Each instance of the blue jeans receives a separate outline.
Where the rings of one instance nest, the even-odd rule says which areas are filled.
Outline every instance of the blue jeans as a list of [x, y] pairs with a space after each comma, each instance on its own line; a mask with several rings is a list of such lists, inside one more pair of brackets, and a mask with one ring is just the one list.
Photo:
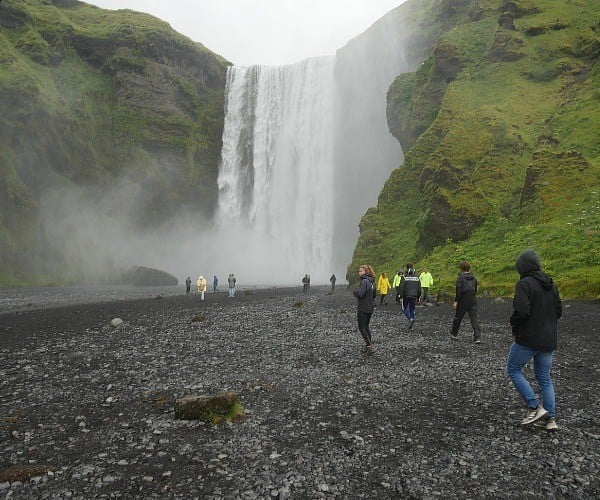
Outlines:
[[506, 371], [513, 383], [515, 387], [529, 408], [533, 409], [538, 406], [539, 400], [532, 387], [522, 373], [523, 368], [527, 363], [533, 359], [534, 363], [534, 371], [537, 382], [540, 389], [543, 407], [547, 410], [549, 417], [554, 418], [556, 409], [555, 404], [555, 393], [550, 373], [554, 351], [547, 351], [537, 350], [517, 343], [513, 343], [510, 348], [506, 366]]

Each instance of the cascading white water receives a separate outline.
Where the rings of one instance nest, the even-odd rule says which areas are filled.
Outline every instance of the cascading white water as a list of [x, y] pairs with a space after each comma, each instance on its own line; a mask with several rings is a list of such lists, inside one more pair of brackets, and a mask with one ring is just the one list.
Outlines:
[[250, 282], [267, 284], [298, 283], [305, 273], [310, 273], [316, 283], [327, 283], [332, 272], [343, 278], [358, 236], [358, 222], [366, 210], [377, 203], [378, 194], [391, 171], [402, 162], [402, 150], [397, 141], [388, 131], [386, 117], [386, 92], [396, 75], [414, 70], [415, 62], [405, 61], [401, 12], [397, 8], [337, 52], [336, 56], [308, 59], [293, 65], [278, 67], [231, 67], [228, 72], [225, 126], [223, 136], [222, 162], [218, 179], [219, 191], [216, 247], [228, 249], [213, 259], [244, 272]]
[[324, 283], [331, 273], [331, 252], [333, 233], [333, 79], [334, 57], [305, 59], [297, 64], [278, 67], [257, 66], [229, 68], [226, 93], [227, 97], [221, 168], [218, 180], [219, 190], [218, 232], [231, 234], [228, 246], [229, 259], [245, 268], [245, 274], [266, 283], [296, 283], [306, 273], [316, 276]]

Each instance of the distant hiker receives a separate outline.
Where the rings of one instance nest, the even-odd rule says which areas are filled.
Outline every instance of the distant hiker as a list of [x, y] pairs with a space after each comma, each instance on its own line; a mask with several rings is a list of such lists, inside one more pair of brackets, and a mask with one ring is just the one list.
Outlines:
[[307, 293], [308, 292], [310, 280], [308, 274], [305, 274], [303, 278], [302, 277], [303, 289], [303, 293]]
[[360, 279], [360, 283], [357, 291], [353, 291], [354, 296], [358, 299], [358, 308], [357, 318], [359, 331], [365, 343], [365, 352], [369, 353], [372, 352], [372, 339], [370, 327], [370, 322], [372, 314], [374, 310], [374, 272], [371, 266], [367, 265], [361, 265], [358, 270]]
[[420, 298], [421, 292], [421, 284], [412, 263], [406, 263], [406, 271], [401, 279], [400, 288], [400, 295], [402, 299], [403, 312], [408, 320], [408, 330], [413, 327], [415, 319], [415, 308], [417, 300]]
[[336, 274], [332, 274], [330, 278], [331, 287], [331, 291], [334, 291], [335, 287], [335, 286], [337, 279], [335, 275]]
[[[542, 271], [538, 255], [532, 250], [525, 250], [516, 261], [516, 266], [521, 278], [516, 284], [513, 302], [513, 310], [510, 320], [514, 337], [514, 341], [509, 350], [506, 369], [508, 375], [529, 409], [528, 415], [522, 420], [521, 425], [534, 424], [553, 432], [558, 429], [555, 419], [555, 394], [551, 374], [552, 361], [557, 344], [557, 321], [562, 315], [562, 306], [558, 290], [552, 279]], [[522, 372], [524, 366], [533, 359], [535, 378], [541, 393], [542, 405], [539, 404], [539, 399]]]
[[235, 297], [235, 293], [236, 279], [233, 273], [230, 273], [228, 277], [229, 297], [229, 298], [233, 298]]
[[198, 292], [200, 293], [201, 300], [204, 300], [204, 294], [206, 290], [207, 286], [207, 282], [205, 278], [201, 275], [200, 275], [197, 281]]
[[419, 278], [421, 285], [422, 292], [421, 303], [427, 304], [429, 302], [428, 295], [428, 291], [431, 286], [433, 286], [433, 279], [431, 274], [426, 267], [425, 267], [419, 276]]
[[470, 320], [474, 333], [474, 342], [479, 344], [481, 340], [481, 329], [478, 321], [477, 306], [477, 299], [476, 297], [478, 286], [477, 280], [470, 270], [470, 263], [467, 261], [461, 261], [459, 265], [460, 272], [456, 281], [456, 289], [454, 302], [452, 307], [456, 310], [451, 330], [451, 335], [452, 339], [457, 339], [460, 325], [464, 315], [468, 312]]
[[188, 276], [185, 282], [186, 284], [186, 294], [189, 294], [191, 289], [191, 278]]
[[380, 295], [380, 305], [384, 304], [387, 305], [387, 292], [391, 289], [391, 285], [386, 272], [382, 272], [378, 280], [377, 285], [377, 290]]
[[213, 293], [216, 293], [218, 288], [218, 283], [219, 281], [217, 276], [215, 274], [213, 277]]
[[392, 286], [395, 290], [395, 299], [396, 303], [401, 303], [400, 298], [400, 285], [403, 274], [404, 273], [400, 270], [399, 269], [397, 273], [394, 277], [393, 281]]

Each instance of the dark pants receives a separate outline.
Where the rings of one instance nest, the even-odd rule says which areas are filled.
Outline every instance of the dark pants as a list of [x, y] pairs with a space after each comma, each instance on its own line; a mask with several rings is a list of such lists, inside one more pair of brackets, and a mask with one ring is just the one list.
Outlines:
[[367, 312], [358, 311], [357, 319], [358, 321], [358, 327], [362, 337], [366, 344], [367, 345], [371, 345], [371, 331], [369, 326], [372, 314], [373, 313], [365, 313]]
[[190, 287], [188, 284], [186, 287], [186, 294], [189, 294], [190, 292]]
[[481, 332], [478, 320], [477, 307], [477, 302], [464, 303], [460, 302], [457, 305], [454, 319], [452, 325], [451, 334], [455, 336], [457, 335], [463, 318], [466, 313], [468, 313], [474, 333], [474, 340], [480, 339], [481, 335]]
[[382, 305], [384, 302], [387, 306], [387, 294], [380, 293], [380, 301], [379, 305]]
[[423, 303], [427, 303], [428, 301], [428, 287], [422, 287], [422, 293], [421, 302]]
[[415, 315], [416, 297], [404, 297], [403, 300], [403, 312], [406, 317], [410, 320], [415, 318]]

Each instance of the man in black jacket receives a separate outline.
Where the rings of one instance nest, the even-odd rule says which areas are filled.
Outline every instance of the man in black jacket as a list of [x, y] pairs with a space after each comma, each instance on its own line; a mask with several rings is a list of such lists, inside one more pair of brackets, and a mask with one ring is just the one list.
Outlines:
[[470, 264], [467, 260], [459, 263], [460, 273], [456, 281], [456, 286], [455, 297], [453, 307], [456, 311], [451, 330], [451, 335], [452, 339], [457, 339], [460, 326], [464, 315], [468, 312], [470, 321], [474, 332], [474, 342], [478, 344], [481, 342], [481, 329], [478, 321], [477, 306], [477, 300], [476, 296], [478, 288], [478, 284], [477, 280], [470, 270]]
[[[521, 425], [529, 425], [534, 423], [551, 431], [557, 430], [555, 419], [555, 393], [550, 373], [554, 353], [557, 343], [557, 321], [562, 315], [562, 306], [557, 287], [549, 276], [542, 272], [539, 257], [533, 250], [526, 250], [517, 258], [516, 267], [521, 277], [516, 285], [513, 303], [513, 310], [510, 320], [515, 341], [510, 348], [506, 368], [507, 373], [529, 409], [529, 414], [522, 420]], [[538, 397], [522, 372], [524, 366], [533, 359], [534, 365], [534, 373], [541, 393], [542, 403], [540, 406]]]
[[413, 327], [415, 319], [415, 307], [417, 302], [421, 295], [421, 286], [419, 278], [416, 273], [412, 263], [406, 263], [406, 272], [402, 277], [400, 283], [400, 289], [399, 293], [402, 300], [403, 312], [408, 321], [408, 330]]

